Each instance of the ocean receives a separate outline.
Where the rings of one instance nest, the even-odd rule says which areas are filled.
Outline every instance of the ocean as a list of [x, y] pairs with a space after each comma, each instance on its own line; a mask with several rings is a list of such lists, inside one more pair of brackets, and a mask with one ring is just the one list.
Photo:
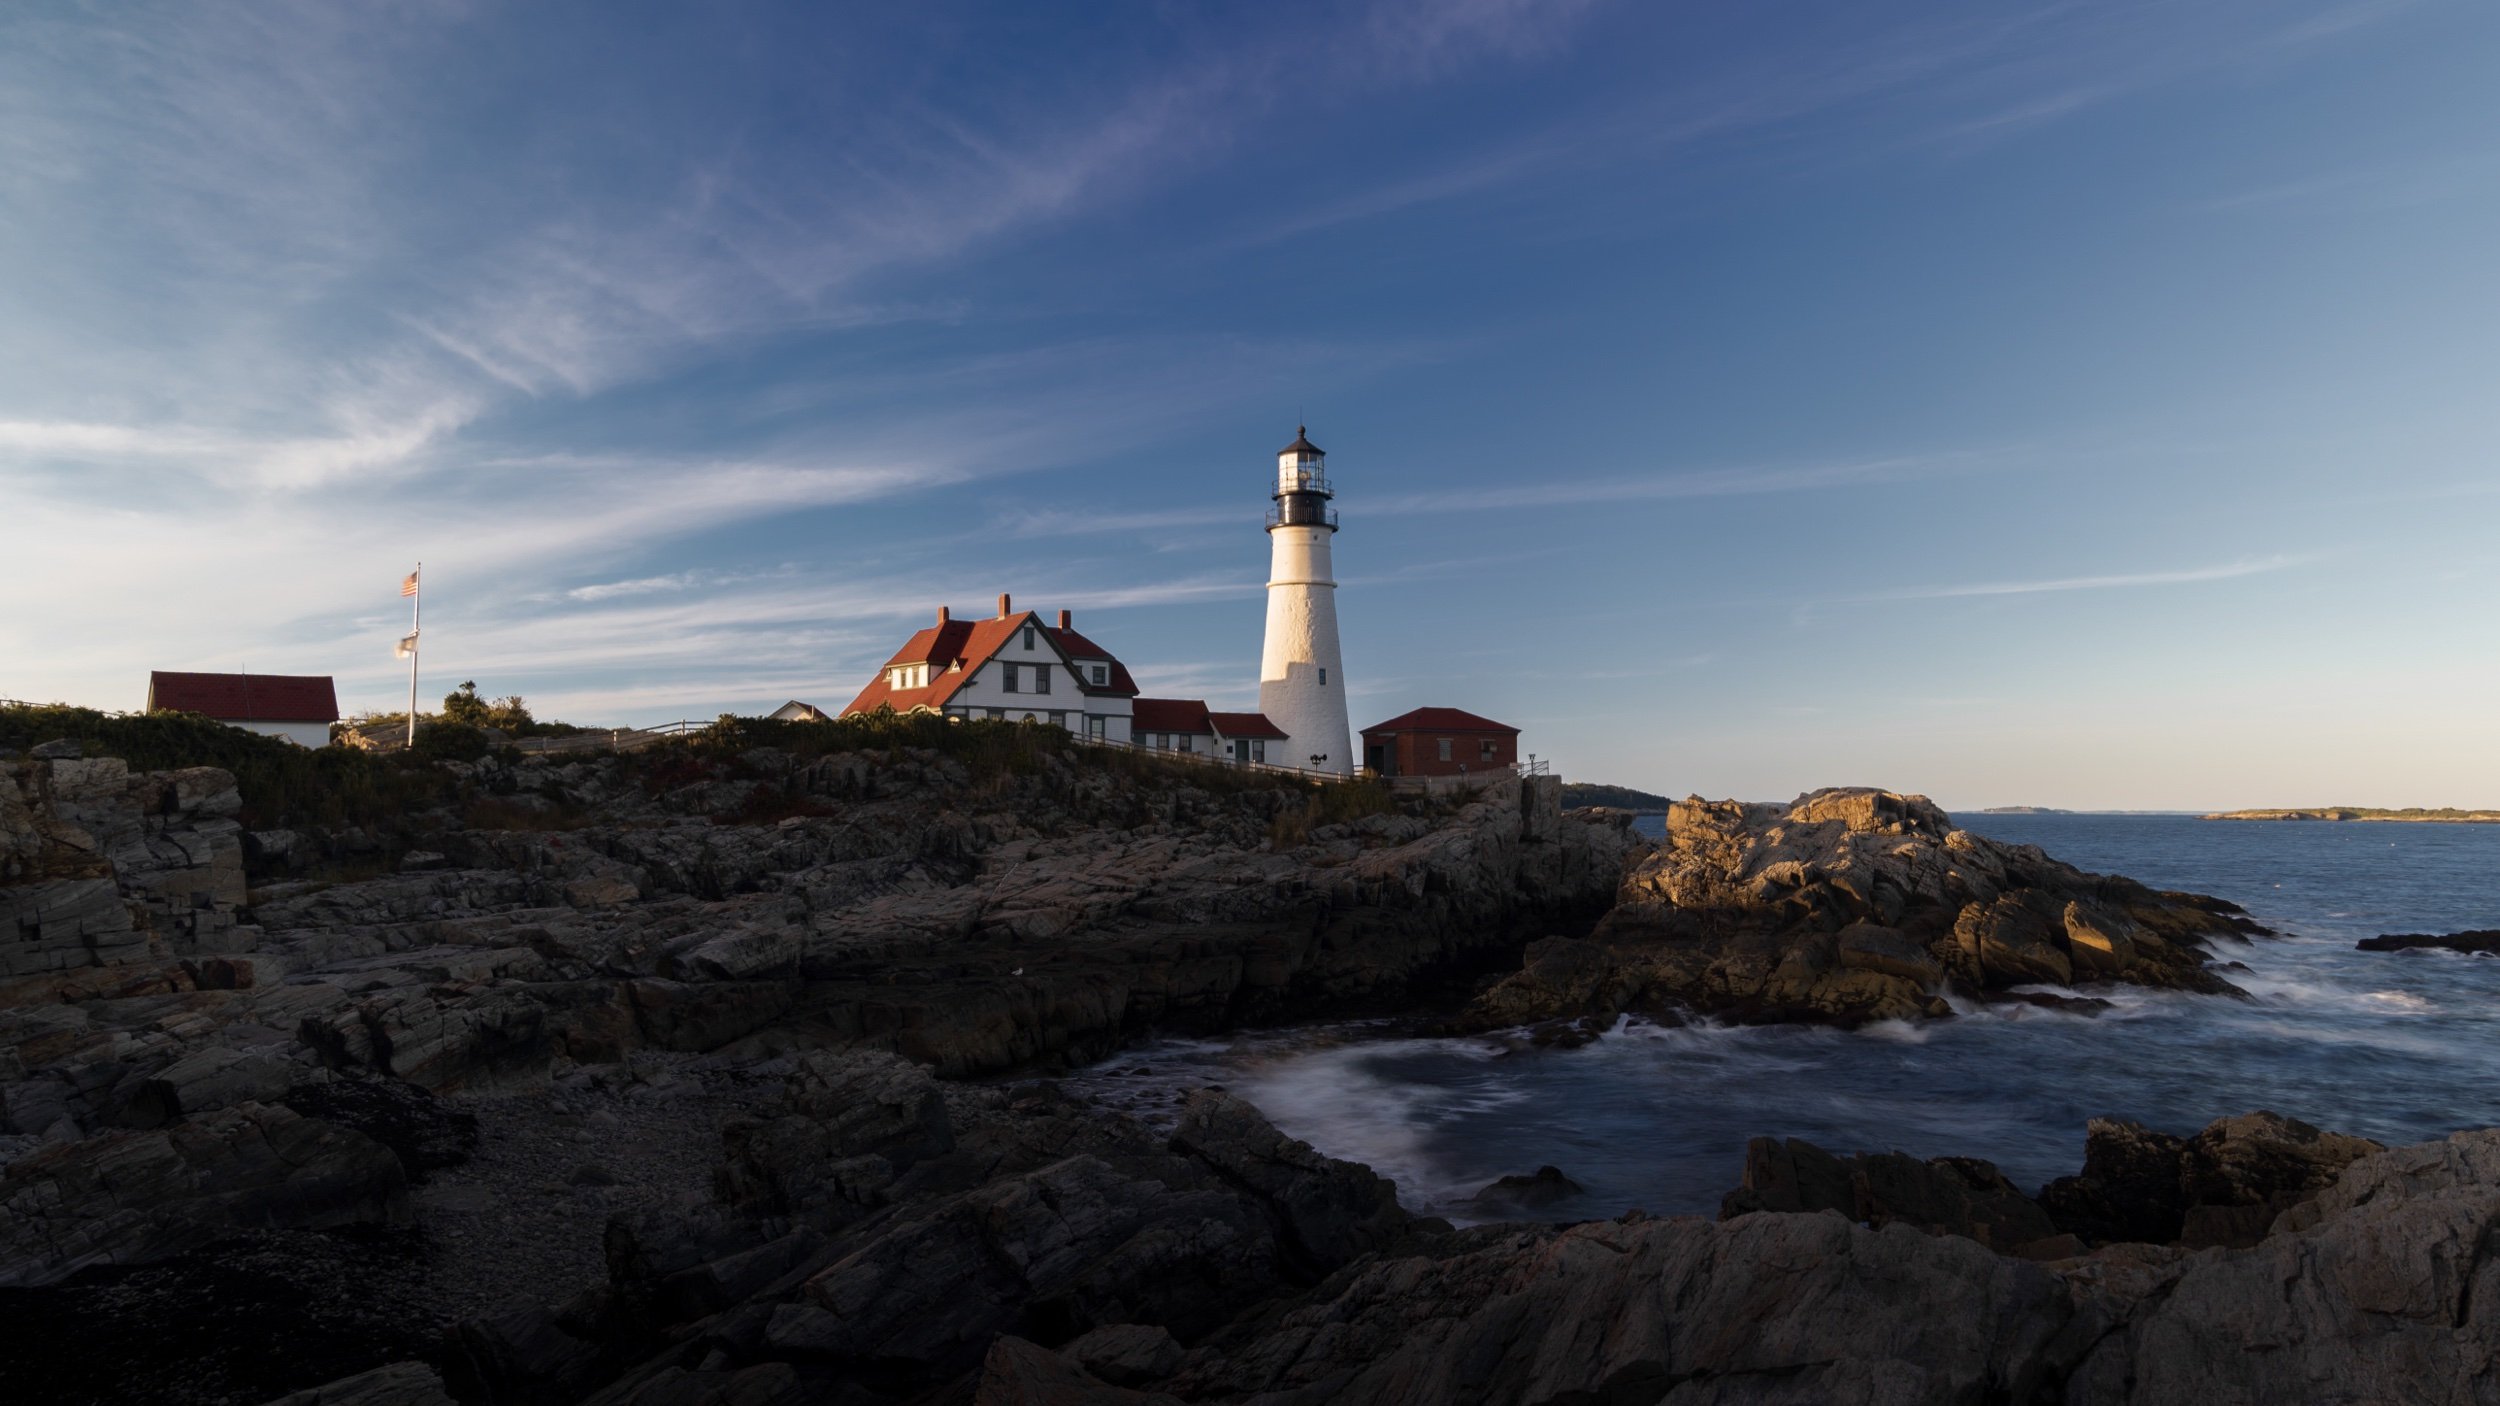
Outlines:
[[1547, 1212], [1558, 1219], [1711, 1211], [1736, 1183], [1749, 1137], [1802, 1137], [1830, 1151], [1987, 1157], [2027, 1191], [2080, 1167], [2086, 1119], [2111, 1114], [2184, 1135], [2219, 1117], [2260, 1108], [2397, 1145], [2500, 1122], [2500, 958], [2355, 951], [2355, 940], [2380, 933], [2500, 928], [2500, 825], [2204, 821], [2185, 816], [1965, 815], [1956, 823], [1992, 838], [2035, 844], [2078, 867], [2229, 898], [2284, 935], [2223, 946], [2250, 1001], [2095, 986], [2116, 1008], [2092, 1018], [2020, 1006], [1977, 1007], [1954, 1019], [1841, 1031], [1811, 1027], [1619, 1024], [1612, 1034], [1578, 1050], [1532, 1050], [1502, 1039], [1400, 1039], [1382, 1025], [1332, 1025], [1147, 1043], [1068, 1081], [1151, 1120], [1166, 1119], [1187, 1090], [1214, 1083], [1252, 1101], [1287, 1133], [1394, 1178], [1409, 1209], [1468, 1221], [1472, 1194], [1500, 1176], [1556, 1165], [1586, 1190]]

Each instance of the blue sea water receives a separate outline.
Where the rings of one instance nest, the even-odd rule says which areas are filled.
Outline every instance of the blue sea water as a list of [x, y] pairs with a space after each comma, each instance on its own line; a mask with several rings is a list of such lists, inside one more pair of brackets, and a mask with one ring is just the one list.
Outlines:
[[2084, 868], [2229, 898], [2284, 935], [2225, 946], [2250, 1001], [2092, 986], [2117, 1008], [2093, 1018], [2017, 1006], [1980, 1007], [1956, 1018], [1843, 1032], [1821, 1028], [1623, 1025], [1581, 1050], [1532, 1050], [1502, 1039], [1398, 1039], [1365, 1025], [1258, 1032], [1223, 1041], [1160, 1041], [1080, 1074], [1075, 1084], [1151, 1117], [1166, 1112], [1185, 1089], [1218, 1083], [1258, 1104], [1284, 1131], [1394, 1177], [1409, 1208], [1468, 1219], [1470, 1195], [1499, 1176], [1556, 1164], [1587, 1189], [1557, 1217], [1709, 1211], [1737, 1180], [1745, 1141], [1759, 1135], [1803, 1137], [1829, 1150], [1984, 1156], [2029, 1190], [2080, 1165], [2086, 1119], [2107, 1113], [2184, 1134], [2217, 1117], [2262, 1108], [2395, 1144], [2500, 1123], [2500, 959], [2435, 952], [2367, 953], [2352, 944], [2375, 933], [2500, 928], [2500, 826], [2302, 822], [2212, 822], [2181, 816], [1967, 815], [1956, 822], [1992, 838], [2033, 844]]

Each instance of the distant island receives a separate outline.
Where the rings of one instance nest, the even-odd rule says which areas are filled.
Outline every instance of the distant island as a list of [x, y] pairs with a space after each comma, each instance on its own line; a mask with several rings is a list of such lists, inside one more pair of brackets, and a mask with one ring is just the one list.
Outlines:
[[1639, 811], [1664, 813], [1671, 804], [1670, 798], [1627, 787], [1594, 783], [1566, 782], [1562, 789], [1562, 804], [1566, 809], [1599, 806]]
[[2068, 815], [2078, 813], [2068, 809], [2038, 806], [2002, 806], [1981, 809], [1976, 813], [1986, 815]]
[[2208, 820], [2279, 821], [2367, 821], [2435, 823], [2500, 823], [2500, 810], [2470, 810], [2454, 808], [2380, 808], [2336, 806], [2315, 808], [2248, 809], [2206, 814], [2199, 818]]

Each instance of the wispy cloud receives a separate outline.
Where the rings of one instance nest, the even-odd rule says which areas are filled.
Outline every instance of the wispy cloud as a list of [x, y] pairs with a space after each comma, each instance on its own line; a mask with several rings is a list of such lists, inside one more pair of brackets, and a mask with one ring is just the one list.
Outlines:
[[1991, 581], [1906, 588], [1851, 597], [1858, 601], [1886, 601], [1988, 597], [2137, 588], [2222, 581], [2278, 572], [2316, 559], [2308, 556], [2274, 556], [2179, 569], [2030, 579]]
[[[1819, 463], [1717, 468], [1602, 477], [1542, 479], [1530, 484], [1452, 484], [1429, 493], [1397, 494], [1348, 500], [1364, 513], [1382, 517], [1513, 511], [1601, 504], [1762, 495], [1871, 486], [1984, 471], [2018, 462], [2012, 450], [1970, 450]], [[1252, 513], [1239, 506], [1210, 505], [1122, 513], [1044, 509], [1019, 510], [999, 516], [998, 526], [1018, 537], [1076, 536], [1126, 532], [1149, 533], [1251, 521]]]

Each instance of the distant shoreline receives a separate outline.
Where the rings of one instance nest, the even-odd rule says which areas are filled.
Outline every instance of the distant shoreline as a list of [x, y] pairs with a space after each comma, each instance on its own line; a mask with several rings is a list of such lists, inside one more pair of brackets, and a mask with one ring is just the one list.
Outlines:
[[2205, 820], [2270, 821], [2371, 821], [2380, 822], [2500, 824], [2500, 810], [2464, 810], [2452, 808], [2417, 808], [2318, 807], [2238, 810], [2205, 814], [2198, 818]]

